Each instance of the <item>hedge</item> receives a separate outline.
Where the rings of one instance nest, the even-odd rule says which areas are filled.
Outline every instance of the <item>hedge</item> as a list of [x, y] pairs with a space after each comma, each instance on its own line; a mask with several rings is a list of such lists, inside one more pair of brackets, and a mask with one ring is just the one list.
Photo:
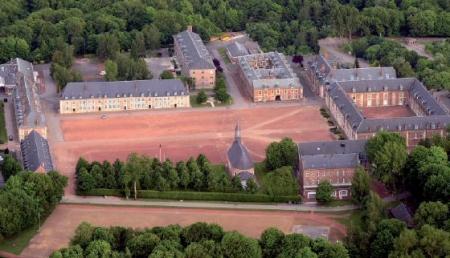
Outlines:
[[[181, 200], [217, 201], [244, 202], [276, 203], [299, 202], [301, 198], [298, 196], [272, 196], [264, 194], [229, 193], [213, 192], [204, 192], [182, 191], [162, 191], [162, 192], [151, 190], [138, 190], [138, 198], [149, 199], [158, 199]], [[122, 190], [116, 189], [94, 189], [88, 192], [80, 193], [81, 195], [102, 196], [123, 196]]]

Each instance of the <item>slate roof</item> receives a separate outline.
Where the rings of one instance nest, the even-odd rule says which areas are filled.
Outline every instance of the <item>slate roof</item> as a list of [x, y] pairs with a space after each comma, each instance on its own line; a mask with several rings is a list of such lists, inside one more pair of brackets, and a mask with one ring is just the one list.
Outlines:
[[228, 51], [232, 57], [237, 57], [246, 55], [250, 54], [246, 47], [242, 44], [236, 41], [235, 41], [227, 47]]
[[241, 170], [245, 170], [250, 169], [254, 167], [254, 162], [253, 162], [247, 149], [242, 143], [241, 140], [239, 124], [236, 126], [235, 133], [235, 138], [231, 146], [228, 151], [227, 155], [232, 167]]
[[174, 79], [165, 80], [155, 79], [150, 80], [128, 81], [104, 82], [73, 82], [67, 84], [62, 93], [62, 99], [66, 99], [79, 98], [83, 99], [94, 98], [106, 98], [130, 97], [149, 96], [157, 97], [172, 96], [179, 96], [188, 95], [188, 93], [180, 80]]
[[37, 91], [36, 83], [34, 73], [33, 65], [29, 62], [19, 58], [15, 58], [9, 63], [16, 66], [17, 71], [16, 76], [17, 86], [14, 92], [14, 98], [16, 121], [18, 126], [34, 127], [37, 126], [45, 126], [45, 117], [41, 110], [40, 100]]
[[303, 169], [314, 169], [335, 168], [349, 168], [356, 167], [359, 163], [359, 155], [356, 153], [351, 153], [349, 154], [327, 154], [307, 155], [301, 156], [302, 165]]
[[365, 152], [365, 146], [367, 142], [366, 140], [341, 140], [339, 141], [329, 141], [307, 142], [298, 144], [299, 154], [302, 155], [314, 155], [335, 154], [344, 154], [357, 153], [361, 153]]
[[404, 222], [410, 227], [413, 225], [413, 219], [411, 214], [408, 208], [404, 203], [400, 203], [400, 204], [390, 209], [390, 212], [393, 217], [400, 220]]
[[24, 168], [31, 171], [35, 171], [42, 165], [46, 172], [53, 170], [53, 166], [52, 162], [49, 148], [47, 140], [44, 138], [37, 132], [33, 130], [26, 136], [24, 140], [21, 141], [21, 150], [24, 164]]
[[344, 140], [340, 141], [314, 142], [298, 143], [299, 155], [299, 159], [302, 163], [303, 169], [324, 168], [341, 168], [356, 167], [360, 162], [360, 160], [365, 160], [365, 150], [366, 140]]
[[316, 76], [321, 82], [323, 84], [331, 84], [334, 82], [357, 81], [362, 80], [380, 80], [396, 78], [396, 70], [392, 67], [369, 67], [363, 68], [341, 69], [336, 69], [332, 67], [329, 63], [322, 55], [318, 55], [306, 62], [308, 68], [314, 71]]
[[[260, 88], [284, 86], [285, 87], [287, 86], [297, 88], [301, 88], [302, 86], [298, 78], [291, 68], [287, 61], [285, 57], [282, 53], [274, 52], [265, 53], [248, 55], [238, 57], [238, 62], [246, 78], [254, 88]], [[258, 59], [265, 59], [269, 60], [272, 65], [272, 68], [254, 68], [250, 63]]]
[[173, 36], [174, 40], [178, 43], [180, 47], [189, 69], [215, 69], [212, 59], [208, 51], [199, 35], [191, 31], [187, 30], [177, 34]]
[[349, 123], [352, 127], [352, 128], [356, 129], [364, 119], [363, 115], [352, 101], [348, 97], [346, 92], [342, 89], [338, 83], [335, 83], [328, 87], [329, 95], [333, 100], [338, 108], [344, 115]]

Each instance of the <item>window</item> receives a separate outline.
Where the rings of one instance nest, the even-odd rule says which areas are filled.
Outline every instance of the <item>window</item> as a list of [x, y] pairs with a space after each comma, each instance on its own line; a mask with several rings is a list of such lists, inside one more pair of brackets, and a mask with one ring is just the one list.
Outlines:
[[348, 195], [348, 190], [339, 190], [339, 198], [347, 197]]
[[310, 199], [314, 199], [316, 195], [316, 192], [308, 192], [307, 194], [307, 198]]

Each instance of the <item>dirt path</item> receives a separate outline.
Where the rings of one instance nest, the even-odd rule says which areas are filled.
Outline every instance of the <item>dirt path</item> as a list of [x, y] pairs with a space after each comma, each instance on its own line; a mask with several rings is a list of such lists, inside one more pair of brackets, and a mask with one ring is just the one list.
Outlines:
[[[330, 55], [337, 59], [340, 63], [343, 63], [354, 64], [355, 60], [355, 57], [346, 53], [341, 50], [341, 47], [345, 44], [349, 42], [348, 39], [344, 38], [335, 38], [330, 37], [323, 39], [319, 40], [319, 44], [322, 54], [326, 55]], [[359, 59], [359, 64], [361, 68], [370, 66], [368, 62], [362, 59]]]
[[219, 224], [226, 230], [236, 230], [248, 236], [257, 238], [267, 227], [276, 227], [285, 232], [290, 233], [294, 225], [326, 226], [330, 228], [330, 240], [334, 241], [342, 239], [346, 232], [345, 226], [337, 222], [336, 218], [343, 217], [313, 213], [287, 212], [249, 211], [173, 208], [149, 208], [127, 207], [93, 206], [85, 205], [59, 205], [43, 225], [40, 232], [32, 239], [29, 245], [22, 253], [22, 257], [34, 258], [48, 257], [51, 252], [67, 245], [73, 235], [75, 229], [81, 222], [86, 221], [95, 225], [104, 226], [110, 226], [114, 225], [138, 228], [179, 224], [185, 226], [200, 221]]

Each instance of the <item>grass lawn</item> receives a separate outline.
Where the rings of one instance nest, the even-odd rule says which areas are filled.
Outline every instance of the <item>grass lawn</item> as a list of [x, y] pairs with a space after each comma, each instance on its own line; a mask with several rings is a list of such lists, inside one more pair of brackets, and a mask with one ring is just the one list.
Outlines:
[[[198, 103], [197, 99], [197, 95], [190, 95], [190, 103], [192, 108], [199, 108], [212, 107], [210, 103], [204, 102], [206, 103]], [[233, 103], [232, 99], [229, 103], [219, 102], [215, 101], [214, 104], [215, 107], [219, 107], [228, 106], [232, 104]]]
[[4, 239], [4, 240], [0, 242], [0, 250], [19, 255], [22, 251], [27, 246], [29, 242], [34, 236], [38, 231], [37, 230], [37, 225], [34, 226], [26, 230], [11, 238]]
[[7, 134], [5, 122], [4, 105], [3, 101], [0, 105], [0, 143], [5, 143], [8, 141], [7, 136]]
[[218, 51], [219, 53], [222, 57], [225, 63], [226, 64], [227, 64], [231, 63], [229, 58], [228, 57], [226, 53], [226, 49], [224, 48], [219, 48]]

